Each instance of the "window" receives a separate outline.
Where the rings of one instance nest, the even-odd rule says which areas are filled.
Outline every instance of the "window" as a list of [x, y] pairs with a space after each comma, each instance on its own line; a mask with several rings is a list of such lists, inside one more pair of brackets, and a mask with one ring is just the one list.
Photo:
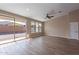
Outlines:
[[39, 23], [39, 32], [42, 32], [42, 25], [43, 24]]
[[40, 22], [31, 21], [31, 33], [40, 32], [42, 32], [42, 23]]
[[39, 32], [39, 30], [38, 27], [39, 29], [38, 22], [36, 22], [36, 23], [36, 32]]
[[31, 32], [34, 33], [35, 31], [35, 22], [33, 21], [31, 21]]

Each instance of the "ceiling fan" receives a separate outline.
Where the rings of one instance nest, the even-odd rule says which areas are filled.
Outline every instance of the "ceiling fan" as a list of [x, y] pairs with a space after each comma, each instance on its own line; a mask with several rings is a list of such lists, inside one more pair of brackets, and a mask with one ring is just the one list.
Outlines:
[[48, 14], [47, 13], [46, 18], [51, 19], [53, 17], [55, 16], [53, 16]]
[[52, 10], [52, 11], [46, 14], [46, 19], [51, 19], [57, 14], [62, 13], [62, 11], [58, 11]]

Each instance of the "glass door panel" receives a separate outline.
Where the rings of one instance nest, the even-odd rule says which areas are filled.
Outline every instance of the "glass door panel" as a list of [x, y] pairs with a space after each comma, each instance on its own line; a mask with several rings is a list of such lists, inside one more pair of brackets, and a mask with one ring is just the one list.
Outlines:
[[15, 40], [19, 40], [27, 38], [26, 37], [26, 21], [25, 20], [23, 21], [19, 21], [15, 20]]
[[11, 19], [4, 17], [1, 18], [0, 16], [0, 44], [6, 43], [9, 42], [14, 41], [14, 19]]

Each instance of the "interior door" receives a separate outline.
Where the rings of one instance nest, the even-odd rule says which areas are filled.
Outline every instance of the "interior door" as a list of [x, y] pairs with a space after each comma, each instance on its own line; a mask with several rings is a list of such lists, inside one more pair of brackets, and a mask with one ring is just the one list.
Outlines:
[[71, 22], [70, 25], [70, 38], [73, 39], [78, 39], [78, 22]]

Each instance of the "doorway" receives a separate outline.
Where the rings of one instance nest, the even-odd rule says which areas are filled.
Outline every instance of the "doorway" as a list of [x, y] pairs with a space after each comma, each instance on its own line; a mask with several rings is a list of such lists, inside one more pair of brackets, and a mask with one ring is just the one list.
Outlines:
[[70, 25], [70, 39], [78, 39], [78, 29], [79, 23], [77, 22], [71, 22]]

